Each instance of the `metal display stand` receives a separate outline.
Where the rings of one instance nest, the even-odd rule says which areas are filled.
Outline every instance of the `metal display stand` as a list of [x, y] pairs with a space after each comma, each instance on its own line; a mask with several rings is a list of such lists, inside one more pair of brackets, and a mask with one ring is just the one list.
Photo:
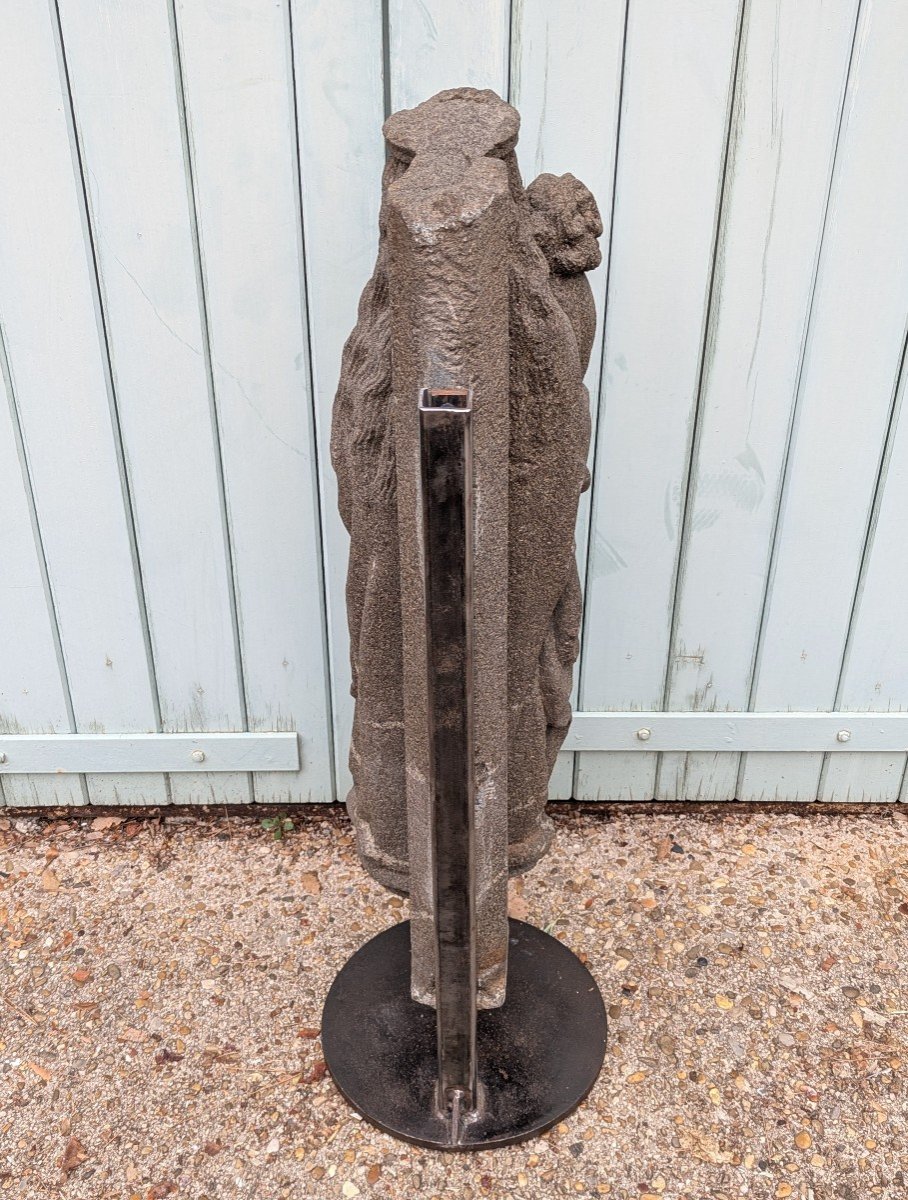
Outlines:
[[588, 1093], [603, 1065], [607, 1017], [599, 990], [587, 969], [561, 942], [530, 924], [510, 919], [506, 1001], [499, 1009], [476, 1009], [476, 959], [472, 611], [473, 486], [471, 396], [466, 389], [426, 389], [420, 395], [421, 492], [423, 505], [429, 697], [427, 717], [433, 808], [434, 911], [437, 958], [435, 1009], [411, 999], [409, 922], [401, 922], [367, 942], [341, 969], [328, 994], [322, 1020], [322, 1043], [329, 1070], [341, 1093], [363, 1116], [388, 1133], [430, 1148], [455, 1150], [506, 1145], [539, 1134], [570, 1112]]

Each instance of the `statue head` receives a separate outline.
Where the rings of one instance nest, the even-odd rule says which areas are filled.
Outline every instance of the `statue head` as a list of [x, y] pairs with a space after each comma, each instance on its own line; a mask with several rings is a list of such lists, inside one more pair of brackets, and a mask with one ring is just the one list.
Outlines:
[[533, 217], [534, 235], [549, 264], [551, 272], [573, 276], [594, 269], [602, 260], [597, 238], [603, 233], [603, 225], [595, 199], [587, 187], [571, 174], [560, 175], [540, 174], [526, 189]]

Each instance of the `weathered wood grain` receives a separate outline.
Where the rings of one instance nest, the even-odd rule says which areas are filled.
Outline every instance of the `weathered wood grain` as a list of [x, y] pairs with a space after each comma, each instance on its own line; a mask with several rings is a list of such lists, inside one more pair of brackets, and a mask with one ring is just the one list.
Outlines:
[[[666, 699], [668, 709], [747, 709], [781, 481], [790, 433], [856, 17], [856, 0], [780, 0], [747, 7], [711, 306], [676, 595]], [[739, 767], [738, 755], [663, 755], [657, 792], [661, 799], [733, 800]]]
[[[906, 332], [905, 298], [908, 293], [908, 225], [903, 216], [908, 184], [908, 107], [893, 98], [899, 94], [908, 26], [908, 8], [894, 0], [877, 0], [862, 7], [798, 400], [791, 451], [788, 460], [751, 700], [753, 709], [834, 708], [839, 680], [895, 397]], [[822, 757], [758, 755], [746, 758], [738, 790], [739, 799], [815, 799], [818, 793]]]
[[[74, 724], [62, 663], [58, 634], [20, 428], [14, 388], [0, 324], [0, 374], [3, 384], [0, 400], [0, 612], [3, 646], [0, 655], [0, 734], [21, 734], [29, 732], [70, 733]], [[84, 780], [61, 780], [41, 774], [9, 777], [0, 783], [0, 801], [12, 805], [80, 804], [85, 802]]]
[[337, 510], [336, 483], [329, 452], [331, 412], [340, 372], [341, 349], [355, 322], [359, 295], [371, 273], [377, 245], [381, 171], [384, 164], [381, 8], [377, 0], [338, 0], [327, 6], [319, 0], [291, 0], [294, 74], [308, 302], [308, 326], [313, 388], [324, 583], [326, 593], [334, 741], [335, 797], [344, 800], [351, 783], [347, 762], [352, 715], [348, 634], [345, 601], [348, 538]]
[[342, 348], [375, 255], [384, 115], [453, 85], [489, 86], [519, 106], [523, 120], [518, 153], [524, 174], [571, 171], [593, 188], [604, 217], [603, 265], [592, 278], [601, 324], [587, 381], [593, 398], [593, 492], [582, 499], [576, 543], [588, 597], [577, 689], [579, 752], [561, 755], [550, 793], [583, 798], [908, 800], [905, 751], [733, 753], [689, 748], [627, 752], [590, 749], [598, 711], [906, 711], [908, 639], [898, 615], [908, 481], [904, 359], [908, 286], [908, 111], [902, 101], [908, 10], [899, 0], [630, 0], [303, 1], [7, 2], [0, 45], [0, 127], [7, 173], [0, 199], [0, 730], [120, 734], [203, 729], [299, 731], [303, 765], [298, 773], [5, 774], [5, 804], [325, 800], [345, 797], [351, 704], [344, 588], [347, 541], [338, 514], [327, 440]]
[[[5, 5], [4, 35], [0, 40], [0, 134], [7, 163], [16, 163], [15, 186], [0, 186], [0, 312], [57, 619], [77, 731], [156, 731], [160, 722], [141, 587], [107, 341], [85, 201], [88, 180], [72, 125], [68, 86], [55, 23], [47, 5]], [[162, 775], [88, 780], [91, 799], [99, 803], [162, 802], [168, 799]]]
[[490, 88], [505, 99], [508, 95], [510, 6], [507, 0], [463, 0], [453, 3], [449, 0], [388, 0], [388, 28], [389, 94], [391, 111], [413, 107], [443, 89], [463, 86]]
[[330, 713], [319, 519], [317, 455], [309, 359], [308, 310], [300, 198], [290, 14], [286, 5], [251, 6], [233, 0], [215, 7], [181, 2], [176, 5], [176, 28], [189, 137], [188, 158], [198, 230], [202, 279], [234, 581], [246, 722], [249, 730], [299, 730], [304, 760], [299, 774], [261, 773], [254, 779], [255, 800], [271, 802], [326, 800], [333, 798]]
[[[75, 119], [87, 180], [88, 218], [96, 256], [127, 481], [131, 502], [163, 731], [245, 728], [234, 634], [229, 545], [221, 504], [219, 441], [211, 379], [204, 296], [198, 272], [195, 219], [183, 143], [182, 88], [166, 4], [127, 6], [116, 0], [101, 0], [92, 8], [62, 0], [59, 9]], [[199, 776], [170, 780], [173, 802], [249, 802], [248, 776]]]
[[[547, 0], [515, 0], [512, 13], [510, 99], [522, 116], [517, 153], [525, 183], [542, 172], [572, 173], [589, 187], [596, 198], [603, 221], [602, 265], [588, 276], [594, 295], [599, 319], [586, 381], [591, 397], [591, 439], [589, 467], [593, 469], [600, 390], [603, 318], [608, 270], [627, 6], [626, 0], [581, 0], [573, 6], [573, 19], [565, 22]], [[552, 799], [569, 799], [574, 791], [574, 754], [560, 753], [549, 790]], [[577, 556], [581, 579], [584, 583], [590, 525], [589, 489], [580, 498], [576, 531]], [[596, 29], [596, 38], [578, 37], [578, 28]], [[577, 708], [577, 671], [572, 702]]]
[[[726, 158], [740, 23], [737, 6], [706, 0], [682, 7], [660, 1], [629, 9], [605, 334], [604, 361], [591, 508], [592, 518], [579, 696], [582, 709], [659, 708], [663, 702], [674, 587], [716, 235], [716, 223]], [[585, 799], [650, 799], [655, 792], [655, 755], [583, 755], [579, 757], [576, 796]]]

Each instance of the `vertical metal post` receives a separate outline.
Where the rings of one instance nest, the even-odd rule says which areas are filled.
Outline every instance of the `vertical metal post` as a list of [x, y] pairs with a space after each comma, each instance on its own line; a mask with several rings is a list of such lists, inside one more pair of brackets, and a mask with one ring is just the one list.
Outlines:
[[[507, 993], [500, 1007], [478, 1010], [477, 858], [488, 853], [481, 819], [477, 833], [474, 753], [492, 745], [484, 723], [474, 746], [474, 706], [480, 708], [484, 692], [474, 694], [474, 670], [484, 689], [498, 661], [484, 643], [474, 664], [473, 635], [474, 498], [473, 493], [472, 399], [469, 389], [421, 389], [418, 407], [419, 463], [418, 480], [413, 477], [414, 438], [405, 443], [397, 480], [406, 479], [421, 535], [421, 553], [414, 553], [408, 598], [416, 637], [411, 640], [410, 678], [420, 702], [410, 711], [408, 762], [419, 763], [419, 852], [424, 855], [425, 904], [420, 915], [420, 953], [434, 979], [435, 1011], [412, 993], [413, 922], [397, 922], [359, 948], [335, 978], [325, 1002], [321, 1031], [325, 1058], [337, 1087], [356, 1109], [386, 1132], [434, 1149], [463, 1150], [508, 1145], [548, 1129], [576, 1106], [590, 1090], [604, 1062], [606, 1027], [605, 1005], [590, 972], [566, 946], [540, 929], [512, 919], [508, 922]], [[422, 688], [423, 645], [427, 687]], [[477, 560], [488, 553], [478, 541]]]
[[471, 426], [471, 396], [466, 389], [424, 389], [420, 396], [420, 442], [428, 680], [428, 732], [432, 818], [434, 903], [437, 946], [436, 1003], [438, 1058], [438, 1108], [449, 1125], [452, 1141], [457, 1143], [465, 1116], [477, 1108], [475, 866], [473, 731], [472, 578], [473, 509]]

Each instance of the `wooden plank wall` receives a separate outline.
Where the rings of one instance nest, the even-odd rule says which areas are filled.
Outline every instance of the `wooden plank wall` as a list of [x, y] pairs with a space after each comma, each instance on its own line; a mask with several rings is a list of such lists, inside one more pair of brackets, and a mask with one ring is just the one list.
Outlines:
[[[908, 623], [900, 619], [908, 477], [904, 363], [908, 316], [908, 108], [901, 102], [908, 8], [899, 0], [516, 0], [162, 0], [158, 3], [0, 0], [0, 127], [6, 162], [0, 200], [0, 732], [300, 731], [300, 773], [4, 777], [0, 798], [6, 805], [330, 800], [345, 795], [351, 706], [344, 594], [346, 550], [328, 452], [331, 408], [342, 348], [375, 253], [384, 115], [458, 83], [492, 88], [520, 107], [522, 173], [573, 171], [594, 190], [603, 216], [603, 265], [590, 277], [602, 319], [587, 380], [593, 409], [592, 488], [581, 500], [576, 549], [587, 596], [574, 706], [582, 710], [900, 710], [908, 707]], [[586, 799], [906, 799], [906, 755], [588, 752], [560, 756], [551, 795]]]

